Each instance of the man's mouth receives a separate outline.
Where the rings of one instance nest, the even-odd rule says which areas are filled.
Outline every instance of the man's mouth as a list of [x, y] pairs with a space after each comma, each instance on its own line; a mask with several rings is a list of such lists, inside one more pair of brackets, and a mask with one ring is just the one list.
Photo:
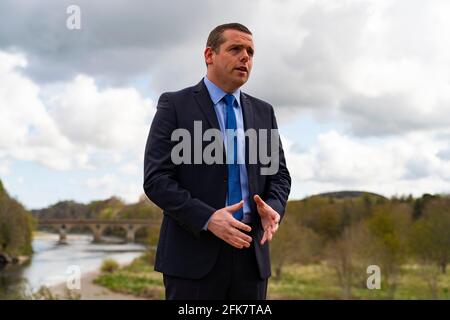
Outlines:
[[243, 67], [238, 67], [234, 69], [244, 72], [247, 72], [248, 74], [248, 70], [247, 67], [241, 66]]

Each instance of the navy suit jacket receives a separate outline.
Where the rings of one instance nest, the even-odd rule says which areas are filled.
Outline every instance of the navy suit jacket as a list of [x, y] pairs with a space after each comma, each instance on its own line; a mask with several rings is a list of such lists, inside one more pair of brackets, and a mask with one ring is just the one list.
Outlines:
[[[163, 93], [159, 99], [156, 113], [151, 126], [145, 150], [144, 169], [144, 190], [149, 199], [163, 210], [163, 216], [156, 256], [155, 270], [168, 275], [191, 279], [199, 279], [206, 275], [214, 266], [220, 250], [222, 240], [203, 228], [210, 217], [215, 211], [225, 206], [227, 191], [227, 163], [219, 164], [174, 164], [171, 159], [172, 149], [179, 141], [171, 141], [172, 132], [178, 128], [185, 128], [194, 138], [194, 121], [202, 121], [202, 132], [212, 127], [220, 130], [213, 104], [203, 80], [196, 85], [176, 92]], [[273, 175], [261, 175], [260, 168], [265, 166], [259, 162], [255, 164], [248, 164], [248, 139], [246, 145], [246, 165], [248, 173], [251, 215], [253, 222], [252, 233], [253, 243], [260, 275], [264, 279], [271, 275], [268, 242], [261, 246], [259, 242], [264, 234], [253, 198], [255, 194], [260, 195], [262, 199], [283, 217], [286, 204], [290, 190], [291, 180], [285, 161], [283, 150], [280, 141], [279, 148], [279, 171]], [[243, 109], [244, 128], [265, 129], [276, 129], [277, 125], [272, 105], [241, 92], [241, 105]], [[212, 142], [202, 142], [203, 148]], [[268, 150], [270, 150], [270, 133]], [[192, 161], [194, 156], [192, 147]]]

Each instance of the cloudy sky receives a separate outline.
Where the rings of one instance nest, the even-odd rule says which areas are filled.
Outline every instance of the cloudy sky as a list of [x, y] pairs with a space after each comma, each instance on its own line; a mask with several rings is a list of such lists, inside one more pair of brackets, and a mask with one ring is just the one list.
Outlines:
[[[407, 194], [446, 193], [450, 192], [450, 41], [450, 1], [376, 0], [371, 1], [343, 0], [333, 1], [265, 0], [220, 2], [211, 0], [169, 1], [47, 1], [1, 0], [0, 5], [0, 177], [10, 193], [30, 209], [43, 207], [61, 200], [72, 199], [83, 202], [117, 195], [129, 202], [136, 201], [142, 193], [142, 172], [144, 147], [159, 95], [163, 92], [177, 90], [197, 83], [205, 74], [203, 51], [209, 31], [218, 24], [237, 21], [247, 25], [254, 34], [255, 52], [253, 73], [242, 90], [274, 104], [293, 182], [291, 200], [321, 192], [341, 190], [366, 190], [387, 196]], [[66, 25], [69, 5], [78, 5], [81, 10], [81, 30], [69, 30]]]

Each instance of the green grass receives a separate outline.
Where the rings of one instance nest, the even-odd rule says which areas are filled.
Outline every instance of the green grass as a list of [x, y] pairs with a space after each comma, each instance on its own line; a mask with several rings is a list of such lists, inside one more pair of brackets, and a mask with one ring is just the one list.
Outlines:
[[[343, 299], [342, 290], [338, 283], [337, 278], [333, 270], [323, 264], [303, 266], [293, 265], [284, 268], [283, 273], [280, 279], [276, 279], [272, 278], [269, 282], [268, 299]], [[404, 300], [427, 299], [432, 299], [432, 294], [419, 268], [407, 265], [402, 267], [394, 297], [394, 299]], [[389, 299], [389, 295], [386, 285], [383, 281], [379, 290], [370, 290], [365, 287], [365, 282], [361, 281], [358, 285], [353, 285], [351, 299]], [[450, 273], [439, 275], [438, 294], [438, 299], [450, 299]], [[362, 280], [369, 275], [360, 275]], [[383, 280], [383, 274], [381, 276]]]
[[268, 299], [338, 299], [340, 294], [340, 289], [336, 286], [330, 286], [329, 284], [334, 281], [333, 276], [329, 271], [321, 265], [297, 266], [292, 265], [284, 268], [281, 277], [278, 279], [271, 278], [269, 281], [268, 295]]
[[[339, 285], [334, 271], [325, 264], [316, 264], [314, 265], [291, 265], [284, 268], [280, 279], [271, 278], [269, 282], [268, 299], [303, 299], [307, 300], [324, 299], [343, 299], [342, 291]], [[164, 287], [161, 273], [154, 271], [147, 255], [137, 259], [130, 265], [111, 273], [103, 273], [94, 282], [114, 291], [151, 299], [164, 299]], [[394, 299], [408, 300], [415, 299], [432, 299], [432, 295], [420, 270], [417, 266], [408, 265], [402, 267]], [[351, 299], [389, 299], [389, 295], [383, 280], [380, 290], [370, 290], [366, 288], [364, 279], [369, 275], [364, 275], [359, 276], [361, 280], [359, 284], [352, 287]], [[450, 273], [439, 275], [439, 286], [438, 299], [450, 299]]]
[[133, 295], [150, 299], [164, 299], [164, 286], [161, 274], [154, 271], [152, 266], [146, 260], [146, 256], [133, 260], [133, 263], [112, 273], [103, 273], [93, 281], [95, 283], [108, 288], [113, 291]]

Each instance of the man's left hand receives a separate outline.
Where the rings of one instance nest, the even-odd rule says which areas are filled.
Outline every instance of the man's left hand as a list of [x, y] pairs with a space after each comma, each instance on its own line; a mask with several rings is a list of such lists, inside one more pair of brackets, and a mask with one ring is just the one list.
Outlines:
[[260, 216], [264, 232], [263, 236], [260, 242], [262, 246], [266, 241], [266, 240], [271, 241], [275, 233], [278, 229], [279, 225], [280, 217], [279, 213], [278, 213], [267, 204], [263, 201], [259, 195], [255, 195], [254, 200], [257, 206], [257, 210]]

